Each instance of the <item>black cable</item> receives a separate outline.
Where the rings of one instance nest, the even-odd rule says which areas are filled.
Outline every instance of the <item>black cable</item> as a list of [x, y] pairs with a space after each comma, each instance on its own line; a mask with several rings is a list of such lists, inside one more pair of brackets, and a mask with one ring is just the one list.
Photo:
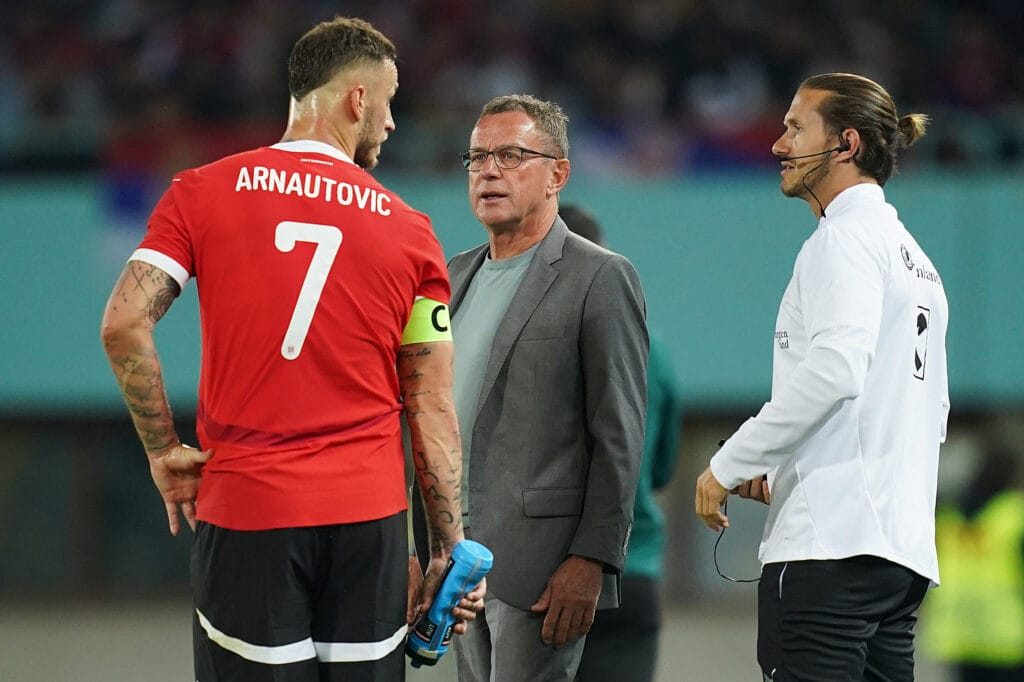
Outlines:
[[[751, 583], [758, 582], [760, 578], [745, 579], [732, 577], [723, 573], [719, 565], [717, 555], [718, 551], [718, 547], [728, 527], [723, 527], [714, 545], [713, 554], [714, 565], [717, 573], [722, 578], [735, 583]], [[723, 514], [727, 515], [728, 498], [726, 499], [723, 506]]]
[[811, 188], [808, 186], [807, 181], [808, 176], [817, 171], [828, 161], [831, 156], [831, 152], [816, 166], [802, 176], [801, 181], [805, 189], [814, 199], [818, 205], [821, 213], [821, 217], [825, 218], [825, 210], [821, 202]]

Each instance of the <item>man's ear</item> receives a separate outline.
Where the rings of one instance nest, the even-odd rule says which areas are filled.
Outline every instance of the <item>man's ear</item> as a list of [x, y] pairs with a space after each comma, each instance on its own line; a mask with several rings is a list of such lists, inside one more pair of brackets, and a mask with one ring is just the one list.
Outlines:
[[847, 160], [851, 160], [856, 157], [859, 152], [861, 144], [860, 132], [853, 128], [848, 128], [840, 133], [839, 137], [840, 147], [840, 153], [849, 152]]
[[365, 99], [366, 91], [365, 86], [360, 84], [352, 88], [348, 94], [348, 101], [353, 120], [358, 122], [362, 119], [365, 111], [366, 104]]
[[554, 160], [555, 168], [550, 177], [547, 189], [549, 196], [556, 194], [564, 187], [568, 180], [570, 172], [570, 161], [566, 158]]

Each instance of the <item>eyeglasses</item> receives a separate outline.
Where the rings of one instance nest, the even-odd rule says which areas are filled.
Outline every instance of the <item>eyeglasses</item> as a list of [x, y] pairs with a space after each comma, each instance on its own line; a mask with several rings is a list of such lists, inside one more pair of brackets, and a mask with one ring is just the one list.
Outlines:
[[502, 146], [490, 151], [480, 150], [470, 150], [461, 154], [463, 165], [468, 172], [480, 172], [486, 163], [487, 157], [492, 155], [498, 167], [508, 170], [518, 168], [522, 163], [526, 154], [530, 154], [550, 159], [557, 159], [558, 157], [525, 148], [512, 146]]

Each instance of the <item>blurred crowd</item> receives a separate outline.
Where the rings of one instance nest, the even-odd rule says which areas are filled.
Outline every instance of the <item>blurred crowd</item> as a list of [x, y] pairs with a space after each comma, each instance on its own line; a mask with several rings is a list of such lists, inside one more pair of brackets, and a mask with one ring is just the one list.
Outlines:
[[287, 116], [286, 59], [292, 42], [315, 22], [340, 14], [366, 17], [394, 41], [399, 51], [400, 88], [394, 104], [397, 128], [381, 156], [385, 169], [419, 172], [459, 172], [458, 157], [480, 106], [495, 93], [526, 92], [560, 102], [570, 116], [573, 167], [592, 174], [654, 176], [721, 170], [736, 171], [773, 164], [769, 152], [792, 92], [803, 76], [826, 71], [854, 71], [877, 79], [893, 93], [904, 114], [916, 109], [934, 116], [933, 130], [908, 162], [984, 170], [1024, 166], [1024, 19], [1019, 0], [784, 0], [770, 3], [748, 0], [359, 0], [349, 2], [316, 0], [40, 0], [4, 3], [0, 15], [0, 115], [0, 172], [104, 170], [127, 178], [139, 173], [161, 176], [236, 150], [278, 140]]

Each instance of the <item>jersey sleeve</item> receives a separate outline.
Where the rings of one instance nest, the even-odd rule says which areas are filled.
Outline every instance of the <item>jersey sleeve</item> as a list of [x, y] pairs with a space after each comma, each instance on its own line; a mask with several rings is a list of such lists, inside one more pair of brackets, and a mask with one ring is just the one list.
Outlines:
[[179, 194], [185, 190], [185, 178], [180, 174], [174, 179], [157, 204], [149, 219], [146, 235], [130, 259], [149, 263], [160, 268], [172, 276], [182, 288], [195, 272], [191, 235], [178, 203]]
[[417, 299], [424, 298], [445, 304], [450, 303], [451, 293], [447, 267], [442, 248], [435, 235], [428, 219], [424, 216], [428, 236], [422, 249], [423, 260], [420, 270], [420, 280], [416, 294]]

